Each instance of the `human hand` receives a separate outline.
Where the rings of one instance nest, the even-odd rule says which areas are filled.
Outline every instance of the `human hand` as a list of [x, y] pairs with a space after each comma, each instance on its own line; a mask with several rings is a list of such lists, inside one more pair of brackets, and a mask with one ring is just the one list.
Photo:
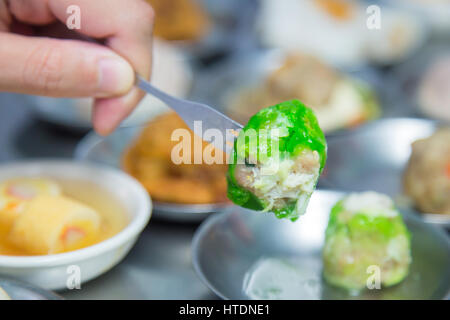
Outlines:
[[[105, 135], [113, 131], [132, 110], [143, 97], [143, 93], [134, 86], [135, 72], [149, 80], [151, 69], [151, 38], [153, 23], [153, 9], [143, 0], [0, 0], [0, 91], [4, 91], [58, 97], [94, 97], [93, 122], [95, 130], [99, 133]], [[81, 29], [75, 31], [86, 37], [102, 40], [105, 46], [80, 40], [42, 37], [37, 28], [51, 34], [52, 29], [60, 28], [69, 16], [66, 11], [71, 4], [79, 6], [81, 14]]]

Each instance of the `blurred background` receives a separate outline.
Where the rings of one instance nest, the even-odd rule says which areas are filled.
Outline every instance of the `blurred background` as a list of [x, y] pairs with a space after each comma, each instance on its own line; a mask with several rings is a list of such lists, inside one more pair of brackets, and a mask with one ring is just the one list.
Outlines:
[[[311, 1], [293, 0], [148, 0], [156, 10], [154, 66], [152, 82], [158, 87], [178, 96], [205, 102], [224, 111], [235, 119], [243, 122], [259, 108], [294, 97], [299, 98], [316, 110], [322, 126], [329, 134], [358, 126], [376, 118], [415, 116], [450, 121], [450, 6], [447, 0], [397, 0], [387, 1], [315, 0]], [[72, 157], [76, 144], [90, 129], [90, 99], [54, 99], [1, 93], [0, 98], [0, 161], [34, 157]], [[123, 126], [141, 126], [166, 108], [155, 99], [147, 97]], [[367, 9], [371, 5], [377, 5], [381, 10], [381, 24], [379, 29], [368, 29], [367, 22], [374, 13]]]
[[[360, 191], [370, 189], [386, 193], [403, 203], [402, 175], [411, 153], [411, 144], [418, 139], [428, 137], [439, 127], [450, 123], [450, 0], [148, 0], [156, 12], [152, 83], [157, 87], [176, 96], [210, 104], [243, 124], [261, 108], [295, 97], [314, 109], [329, 142], [329, 160], [318, 187]], [[154, 183], [144, 185], [154, 200], [155, 217], [166, 221], [152, 226], [153, 232], [143, 234], [137, 246], [124, 263], [105, 276], [87, 285], [83, 293], [67, 292], [69, 298], [212, 298], [212, 294], [196, 277], [190, 267], [189, 244], [198, 222], [211, 212], [219, 211], [226, 201], [224, 168], [174, 168], [169, 165], [170, 144], [161, 147], [160, 152], [145, 152], [142, 148], [160, 146], [157, 141], [169, 141], [170, 131], [183, 125], [171, 116], [161, 118], [169, 109], [153, 97], [146, 97], [132, 114], [113, 135], [102, 139], [92, 132], [90, 99], [64, 99], [0, 93], [0, 162], [40, 158], [64, 158], [94, 161], [122, 168], [140, 180], [146, 173], [133, 166], [140, 161], [148, 161], [147, 170], [161, 170]], [[128, 282], [142, 288], [147, 283], [160, 288], [160, 292], [136, 292], [135, 287], [127, 287]], [[427, 218], [430, 223], [448, 226], [450, 221], [432, 215]], [[450, 144], [447, 136], [440, 137], [442, 146]], [[448, 189], [444, 186], [439, 192], [448, 198]], [[143, 271], [155, 260], [157, 265]], [[420, 207], [420, 194], [414, 207]], [[433, 210], [421, 209], [425, 214]], [[130, 146], [132, 151], [123, 155]], [[413, 181], [423, 181], [414, 176]], [[144, 257], [152, 255], [153, 261]]]

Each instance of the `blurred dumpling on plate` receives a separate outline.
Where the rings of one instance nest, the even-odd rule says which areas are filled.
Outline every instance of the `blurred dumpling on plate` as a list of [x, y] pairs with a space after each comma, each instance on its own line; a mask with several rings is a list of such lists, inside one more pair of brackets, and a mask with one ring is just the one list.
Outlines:
[[368, 5], [364, 5], [361, 1], [349, 0], [262, 0], [261, 10], [259, 14], [258, 25], [261, 40], [266, 46], [291, 50], [300, 50], [317, 56], [335, 65], [349, 67], [357, 66], [370, 62], [385, 64], [391, 64], [405, 57], [420, 46], [425, 37], [424, 24], [417, 16], [410, 12], [403, 12], [390, 6], [383, 6], [381, 10], [381, 27], [376, 29], [368, 29], [367, 20], [370, 14], [366, 12]]
[[421, 211], [425, 213], [450, 214], [450, 127], [440, 129], [429, 138], [419, 140], [414, 142], [412, 146], [412, 153], [407, 166], [404, 176], [404, 188], [406, 193], [413, 201], [416, 207]]
[[287, 55], [281, 67], [267, 75], [261, 84], [255, 87], [240, 89], [228, 96], [228, 113], [235, 120], [242, 123], [246, 123], [250, 117], [262, 108], [288, 100], [297, 99], [314, 110], [323, 131], [327, 133], [340, 129], [349, 128], [360, 124], [379, 116], [380, 109], [375, 92], [364, 82], [346, 75], [335, 69], [313, 56], [298, 52], [293, 52]]
[[325, 242], [323, 250], [324, 278], [332, 285], [352, 290], [360, 290], [366, 288], [369, 277], [374, 271], [370, 268], [379, 268], [380, 282], [384, 287], [392, 286], [400, 282], [408, 275], [411, 262], [411, 236], [400, 214], [396, 209], [393, 202], [388, 196], [374, 192], [351, 193], [336, 204], [331, 210], [330, 217], [326, 231]]

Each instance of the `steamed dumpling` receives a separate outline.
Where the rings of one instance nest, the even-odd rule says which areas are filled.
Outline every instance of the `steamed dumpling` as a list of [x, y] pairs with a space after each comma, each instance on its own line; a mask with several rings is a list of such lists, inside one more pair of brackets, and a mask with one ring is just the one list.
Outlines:
[[330, 284], [349, 289], [362, 289], [366, 287], [369, 276], [368, 270], [369, 266], [376, 266], [380, 268], [381, 284], [385, 286], [390, 286], [401, 282], [408, 274], [411, 261], [411, 252], [410, 235], [401, 216], [394, 206], [393, 202], [388, 196], [374, 192], [352, 193], [340, 201], [332, 208], [328, 225], [326, 231], [326, 237], [323, 251], [324, 277]]

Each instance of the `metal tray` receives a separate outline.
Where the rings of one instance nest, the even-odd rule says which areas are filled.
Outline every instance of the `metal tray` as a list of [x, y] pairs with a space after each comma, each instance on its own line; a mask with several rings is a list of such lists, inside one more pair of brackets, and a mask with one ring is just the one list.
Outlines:
[[[218, 295], [225, 299], [250, 299], [244, 290], [244, 284], [249, 270], [261, 259], [271, 259], [273, 268], [268, 270], [269, 276], [258, 282], [258, 289], [264, 292], [271, 290], [272, 298], [295, 299], [443, 299], [448, 297], [450, 288], [450, 240], [443, 230], [426, 224], [415, 215], [402, 211], [405, 221], [412, 235], [412, 262], [409, 275], [403, 282], [395, 286], [378, 290], [368, 290], [354, 293], [328, 286], [322, 279], [321, 272], [322, 267], [321, 250], [324, 241], [325, 231], [331, 207], [345, 194], [340, 192], [318, 190], [313, 194], [306, 214], [295, 223], [285, 220], [278, 220], [271, 214], [255, 212], [234, 206], [224, 213], [212, 216], [205, 221], [196, 232], [192, 245], [194, 266], [201, 279]], [[289, 272], [282, 266], [286, 261], [294, 268]]]

